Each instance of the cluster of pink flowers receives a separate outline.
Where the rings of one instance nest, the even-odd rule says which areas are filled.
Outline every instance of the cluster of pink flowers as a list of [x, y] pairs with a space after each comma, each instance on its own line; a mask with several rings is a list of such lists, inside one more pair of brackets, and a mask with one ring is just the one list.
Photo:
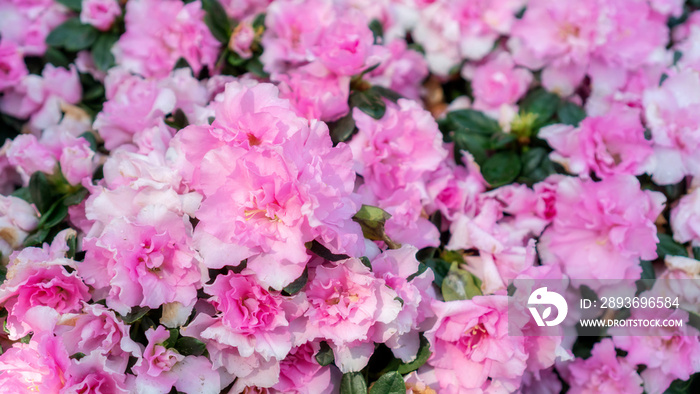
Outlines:
[[[0, 393], [369, 393], [509, 393], [654, 393], [691, 386], [700, 369], [700, 284], [700, 4], [678, 0], [82, 0], [0, 0], [0, 183]], [[679, 298], [679, 305], [664, 316], [684, 322], [684, 327], [610, 328], [598, 338], [578, 338], [576, 311], [551, 331], [537, 325], [527, 310], [511, 307], [528, 299], [512, 285], [514, 281], [552, 281], [571, 303], [577, 291]], [[631, 307], [631, 319], [656, 319], [648, 310]], [[646, 287], [621, 290], [622, 284], [653, 278]]]

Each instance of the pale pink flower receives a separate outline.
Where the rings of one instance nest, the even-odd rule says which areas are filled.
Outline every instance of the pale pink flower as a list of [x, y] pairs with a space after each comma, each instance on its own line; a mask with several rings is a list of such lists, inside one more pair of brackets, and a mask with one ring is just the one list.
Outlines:
[[[158, 88], [156, 80], [148, 80], [132, 75], [120, 68], [115, 68], [110, 70], [105, 81], [106, 96], [107, 100], [104, 104], [103, 109], [97, 116], [93, 125], [105, 142], [105, 147], [110, 150], [125, 144], [131, 143], [134, 137], [148, 128], [158, 125], [164, 115], [174, 110], [176, 99], [175, 95], [171, 90], [164, 88]], [[131, 116], [123, 116], [127, 112]]]
[[492, 295], [490, 296], [477, 296], [469, 300], [444, 302], [434, 301], [433, 307], [437, 316], [437, 322], [425, 335], [431, 345], [432, 354], [427, 363], [433, 367], [438, 381], [441, 393], [456, 393], [500, 388], [504, 391], [515, 391], [525, 370], [527, 357], [524, 346], [524, 337], [512, 336], [508, 335], [507, 295]]
[[365, 366], [374, 350], [374, 343], [369, 340], [386, 335], [381, 324], [390, 324], [398, 315], [402, 308], [395, 291], [387, 286], [385, 280], [374, 277], [369, 269], [358, 259], [353, 258], [325, 265], [321, 265], [309, 271], [309, 280], [304, 291], [310, 305], [304, 315], [308, 320], [307, 335], [311, 338], [326, 339], [334, 350], [336, 364], [342, 372], [359, 371]]
[[242, 20], [260, 13], [264, 12], [271, 2], [273, 0], [222, 0], [221, 3], [229, 17], [238, 20]]
[[418, 52], [408, 48], [405, 40], [401, 39], [394, 39], [383, 46], [377, 45], [373, 46], [372, 62], [378, 61], [380, 66], [367, 74], [367, 80], [373, 85], [381, 86], [391, 89], [395, 91], [404, 97], [415, 100], [419, 100], [422, 86], [421, 84], [428, 74], [428, 70], [427, 63], [424, 57]]
[[14, 42], [26, 56], [42, 56], [47, 49], [46, 38], [51, 31], [66, 20], [70, 14], [70, 10], [59, 2], [45, 0], [31, 1], [0, 0], [0, 36], [5, 40]]
[[[663, 393], [675, 379], [688, 380], [693, 373], [700, 371], [700, 341], [697, 330], [691, 327], [651, 327], [639, 328], [617, 327], [609, 330], [615, 346], [628, 352], [625, 358], [631, 365], [646, 365], [645, 370], [641, 374], [646, 392], [652, 394]], [[632, 309], [631, 319], [668, 319], [688, 321], [688, 312], [681, 309], [667, 310], [646, 309]], [[650, 296], [656, 296], [655, 291], [641, 293]]]
[[643, 98], [646, 122], [651, 131], [656, 166], [652, 173], [652, 179], [658, 184], [663, 185], [677, 183], [686, 175], [695, 175], [700, 174], [700, 157], [696, 154], [700, 146], [700, 97], [693, 93], [700, 89], [700, 74], [691, 70], [685, 70], [666, 79], [660, 87], [648, 89], [645, 93]]
[[638, 259], [651, 260], [656, 258], [656, 244], [658, 240], [654, 223], [663, 208], [665, 198], [661, 193], [640, 189], [639, 181], [630, 175], [608, 177], [599, 182], [582, 181], [577, 178], [564, 178], [557, 186], [555, 209], [556, 215], [552, 225], [545, 230], [538, 245], [538, 250], [544, 264], [561, 264], [562, 271], [571, 278], [574, 284], [586, 283], [592, 287], [600, 287], [600, 282], [587, 283], [583, 279], [639, 279], [641, 272]]
[[286, 357], [292, 347], [293, 336], [290, 327], [290, 321], [299, 316], [301, 311], [297, 309], [294, 299], [269, 291], [258, 284], [254, 276], [230, 273], [218, 276], [212, 285], [205, 285], [205, 292], [213, 296], [208, 300], [214, 308], [216, 315], [212, 316], [200, 312], [189, 325], [181, 329], [182, 335], [192, 336], [206, 342], [215, 369], [222, 368], [241, 379], [247, 385], [256, 385], [262, 387], [270, 387], [277, 383], [280, 369], [279, 362]]
[[0, 196], [0, 252], [4, 261], [13, 251], [21, 246], [30, 232], [37, 228], [38, 223], [37, 210], [25, 201], [17, 197], [11, 196]]
[[160, 392], [167, 392], [179, 378], [170, 372], [176, 364], [186, 358], [173, 349], [166, 348], [163, 344], [170, 336], [170, 332], [163, 326], [159, 326], [155, 329], [149, 328], [145, 333], [148, 343], [139, 361], [131, 369], [137, 377], [134, 384], [144, 393], [147, 389]]
[[213, 72], [220, 44], [212, 35], [203, 20], [205, 14], [200, 2], [196, 1], [185, 4], [176, 0], [137, 0], [127, 2], [125, 19], [126, 31], [115, 45], [114, 52], [117, 63], [129, 70], [146, 77], [166, 77], [180, 58], [184, 58], [197, 75], [205, 65]]
[[587, 360], [577, 359], [568, 366], [568, 382], [570, 386], [569, 392], [573, 394], [614, 393], [643, 393], [642, 380], [636, 371], [635, 366], [622, 357], [618, 357], [611, 339], [606, 338], [594, 345], [590, 356]]
[[378, 121], [356, 108], [352, 112], [359, 131], [348, 144], [353, 154], [355, 171], [363, 177], [365, 185], [380, 199], [388, 197], [397, 190], [414, 183], [421, 185], [422, 176], [437, 169], [440, 164], [447, 156], [447, 152], [442, 145], [442, 136], [433, 117], [416, 102], [399, 98], [397, 105], [389, 103], [384, 116]]
[[99, 237], [84, 239], [84, 248], [87, 252], [86, 261], [79, 266], [79, 271], [89, 285], [95, 288], [95, 296], [106, 297], [107, 305], [121, 314], [127, 314], [131, 307], [142, 306], [157, 308], [162, 304], [176, 301], [189, 306], [195, 301], [197, 289], [201, 286], [202, 278], [198, 257], [190, 245], [191, 226], [188, 220], [179, 216], [161, 205], [146, 206], [134, 219], [118, 218], [109, 223]]
[[273, 389], [286, 393], [299, 394], [310, 394], [328, 392], [333, 391], [338, 381], [340, 373], [335, 369], [330, 366], [321, 367], [314, 357], [320, 349], [318, 342], [308, 342], [292, 349], [287, 356], [280, 364], [280, 371], [279, 382], [273, 386]]
[[617, 174], [640, 175], [650, 169], [650, 158], [653, 152], [651, 141], [646, 140], [644, 136], [644, 128], [640, 119], [640, 111], [626, 107], [621, 106], [612, 108], [610, 112], [603, 116], [585, 118], [578, 127], [559, 124], [544, 127], [538, 132], [538, 137], [545, 139], [554, 150], [550, 155], [552, 160], [561, 164], [570, 172], [587, 179], [592, 171], [599, 179]]
[[78, 360], [73, 360], [68, 369], [65, 385], [60, 392], [62, 394], [80, 394], [84, 393], [105, 394], [129, 394], [125, 384], [126, 374], [119, 372], [111, 371], [105, 368], [106, 357], [94, 352]]
[[247, 270], [255, 273], [261, 282], [280, 290], [300, 276], [308, 259], [305, 243], [317, 239], [334, 252], [360, 256], [363, 248], [359, 225], [351, 220], [358, 208], [351, 197], [355, 175], [346, 164], [350, 158], [350, 152], [344, 144], [333, 147], [325, 124], [300, 118], [289, 107], [289, 102], [278, 98], [276, 88], [269, 84], [228, 84], [212, 126], [191, 126], [178, 133], [172, 144], [178, 153], [177, 162], [186, 183], [206, 197], [196, 215], [200, 221], [195, 232], [195, 239], [208, 268], [220, 268], [226, 265], [239, 265], [240, 261], [247, 259]]
[[339, 75], [351, 76], [360, 73], [365, 67], [374, 65], [365, 63], [371, 51], [373, 43], [373, 35], [363, 14], [352, 8], [337, 13], [336, 20], [329, 24], [320, 36], [316, 45], [310, 49], [321, 63], [325, 65], [330, 71]]
[[271, 76], [272, 80], [279, 83], [280, 97], [289, 99], [296, 113], [308, 119], [317, 119], [325, 121], [333, 121], [348, 113], [349, 109], [348, 103], [350, 76], [337, 75], [328, 70], [324, 65], [318, 62], [313, 62], [304, 66], [296, 68], [284, 73], [276, 73]]
[[253, 44], [256, 34], [250, 20], [242, 20], [235, 28], [233, 32], [228, 45], [229, 49], [238, 55], [243, 59], [249, 59], [252, 55], [251, 45]]
[[61, 106], [63, 103], [76, 104], [81, 100], [82, 90], [77, 71], [74, 65], [67, 69], [47, 64], [40, 75], [31, 74], [23, 78], [20, 83], [13, 88], [5, 91], [0, 100], [0, 111], [21, 119], [30, 118], [28, 125], [31, 131], [38, 132], [46, 128], [57, 125], [61, 120], [63, 114]]
[[700, 188], [696, 188], [689, 193], [681, 197], [677, 205], [671, 210], [670, 220], [674, 239], [682, 243], [691, 242], [693, 246], [700, 247], [700, 226], [698, 225], [700, 218]]
[[475, 100], [473, 108], [497, 116], [502, 106], [513, 106], [526, 92], [532, 80], [532, 75], [527, 69], [516, 67], [510, 55], [506, 52], [500, 52], [488, 58], [482, 63], [470, 70], [466, 64], [462, 71], [472, 82], [472, 88]]
[[82, 313], [65, 315], [58, 323], [55, 332], [60, 336], [69, 355], [78, 353], [89, 354], [95, 352], [106, 357], [105, 368], [116, 373], [123, 373], [126, 369], [130, 356], [137, 356], [141, 353], [138, 345], [130, 338], [128, 327], [110, 310], [98, 304], [85, 304], [82, 309]]
[[6, 393], [29, 394], [38, 392], [59, 393], [66, 383], [67, 373], [70, 363], [69, 357], [59, 338], [48, 332], [36, 332], [28, 343], [16, 342], [10, 349], [5, 349], [0, 358], [0, 386], [2, 391]]
[[[61, 314], [77, 312], [82, 309], [83, 302], [90, 298], [87, 287], [75, 271], [77, 266], [74, 261], [64, 258], [60, 248], [65, 247], [65, 238], [58, 236], [50, 248], [47, 244], [42, 248], [26, 248], [11, 255], [6, 280], [0, 287], [0, 303], [8, 311], [7, 324], [10, 339], [16, 340], [23, 337], [32, 331], [51, 330]], [[66, 267], [71, 268], [70, 273]]]
[[14, 42], [4, 39], [0, 39], [0, 92], [1, 92], [19, 84], [28, 73], [28, 71], [23, 59], [23, 54]]
[[109, 29], [116, 18], [122, 14], [121, 8], [117, 0], [83, 0], [80, 16], [81, 23], [91, 25], [98, 29], [98, 30], [105, 31]]
[[385, 251], [371, 261], [372, 271], [376, 277], [384, 280], [387, 286], [394, 290], [402, 301], [402, 307], [397, 317], [389, 323], [377, 323], [379, 336], [374, 338], [375, 342], [385, 343], [392, 351], [396, 357], [400, 358], [406, 363], [414, 360], [419, 349], [419, 331], [423, 331], [429, 328], [433, 321], [427, 320], [434, 315], [430, 305], [433, 299], [437, 298], [432, 287], [434, 277], [433, 272], [429, 269], [414, 277], [409, 282], [408, 278], [419, 272], [419, 264], [415, 256], [418, 249], [412, 246], [403, 246], [399, 249]]
[[456, 1], [444, 0], [432, 1], [421, 9], [417, 23], [412, 35], [416, 41], [422, 45], [426, 52], [426, 58], [431, 71], [439, 75], [447, 75], [452, 67], [459, 65], [460, 59], [480, 60], [490, 52], [499, 36], [509, 34], [515, 20], [515, 13], [526, 3], [521, 0], [511, 0], [494, 2], [479, 0], [462, 0]]

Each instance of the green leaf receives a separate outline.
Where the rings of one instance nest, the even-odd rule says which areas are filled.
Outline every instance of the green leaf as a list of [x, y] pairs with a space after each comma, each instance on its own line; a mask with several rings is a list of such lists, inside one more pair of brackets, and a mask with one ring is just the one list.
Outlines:
[[653, 268], [653, 264], [652, 261], [642, 260], [641, 259], [640, 264], [642, 268], [641, 279], [644, 280], [651, 280], [656, 279], [655, 272]]
[[438, 258], [429, 258], [422, 262], [433, 271], [435, 277], [434, 282], [438, 287], [441, 287], [444, 279], [448, 274], [451, 267], [451, 264], [442, 259]]
[[455, 131], [453, 138], [455, 153], [455, 160], [457, 164], [462, 165], [462, 156], [461, 152], [465, 150], [471, 153], [477, 163], [481, 165], [487, 160], [487, 152], [490, 148], [491, 142], [489, 137], [479, 133], [466, 130], [465, 128]]
[[128, 324], [131, 324], [141, 319], [150, 311], [150, 307], [142, 307], [138, 306], [132, 308], [130, 313], [122, 317], [123, 321]]
[[68, 247], [68, 251], [66, 253], [66, 257], [70, 259], [74, 259], [76, 254], [78, 251], [78, 241], [77, 234], [76, 232], [72, 232], [67, 236], [66, 241]]
[[537, 115], [533, 125], [534, 129], [538, 129], [549, 121], [556, 111], [560, 100], [559, 96], [553, 93], [549, 92], [542, 88], [533, 91], [523, 99], [520, 105], [520, 113], [532, 113]]
[[179, 338], [179, 330], [176, 328], [171, 328], [169, 329], [168, 329], [170, 335], [168, 339], [163, 342], [163, 346], [167, 348], [173, 348], [176, 346], [178, 338]]
[[55, 47], [62, 47], [70, 51], [76, 52], [88, 48], [94, 43], [97, 38], [99, 31], [90, 25], [83, 25], [77, 16], [68, 20], [54, 29], [46, 38], [46, 44]]
[[530, 185], [541, 181], [550, 175], [556, 172], [555, 164], [549, 159], [549, 153], [547, 149], [540, 147], [535, 147], [527, 150], [522, 153], [521, 158], [522, 166], [521, 175], [518, 181], [522, 183], [530, 184]]
[[119, 37], [117, 34], [111, 33], [105, 33], [99, 35], [95, 41], [91, 51], [92, 52], [92, 56], [96, 66], [99, 70], [106, 71], [115, 64], [115, 59], [111, 51], [114, 44], [118, 41]]
[[204, 19], [205, 23], [208, 27], [214, 37], [224, 45], [228, 45], [228, 42], [231, 35], [231, 25], [223, 6], [216, 0], [202, 0], [202, 7], [206, 12]]
[[12, 196], [20, 198], [30, 203], [32, 202], [31, 199], [31, 195], [30, 191], [28, 187], [22, 187], [17, 189], [11, 193]]
[[403, 379], [401, 375], [397, 372], [392, 371], [385, 374], [380, 377], [371, 387], [369, 394], [406, 394], [406, 387]]
[[367, 394], [367, 384], [361, 372], [350, 372], [344, 374], [341, 380], [340, 389], [340, 394]]
[[261, 78], [267, 79], [270, 75], [264, 71], [263, 65], [259, 58], [251, 58], [246, 64], [246, 69], [253, 74]]
[[290, 284], [283, 289], [282, 294], [290, 296], [296, 294], [303, 289], [306, 284], [308, 280], [308, 271], [309, 270], [305, 269], [300, 277], [295, 280]]
[[688, 252], [684, 246], [674, 241], [671, 235], [662, 233], [658, 233], [659, 242], [657, 245], [657, 250], [658, 258], [663, 259], [668, 255], [671, 256], [679, 256], [688, 257]]
[[397, 371], [398, 373], [403, 375], [416, 370], [426, 363], [431, 354], [430, 344], [423, 334], [420, 334], [420, 346], [415, 359], [413, 361], [406, 363], [402, 362], [400, 359], [394, 358], [389, 362], [388, 366], [384, 368], [383, 372], [393, 371]]
[[49, 210], [41, 216], [38, 225], [41, 228], [51, 228], [57, 225], [64, 220], [68, 213], [68, 207], [63, 203], [63, 199], [55, 202]]
[[70, 9], [77, 12], [80, 12], [82, 8], [82, 0], [56, 0], [57, 2], [62, 4], [69, 8]]
[[420, 337], [420, 346], [415, 360], [408, 363], [403, 363], [399, 367], [397, 371], [401, 374], [406, 374], [418, 369], [425, 364], [430, 356], [431, 356], [430, 345], [427, 339], [421, 334]]
[[84, 353], [80, 352], [74, 354], [69, 357], [71, 359], [79, 360], [86, 356]]
[[369, 28], [372, 32], [374, 37], [374, 44], [378, 44], [380, 43], [382, 39], [384, 34], [383, 27], [380, 21], [376, 19], [373, 19], [369, 24]]
[[491, 148], [495, 150], [501, 150], [514, 143], [518, 140], [518, 137], [512, 134], [503, 133], [499, 132], [492, 135], [490, 140]]
[[263, 28], [265, 27], [265, 21], [266, 15], [265, 13], [261, 13], [257, 15], [256, 15], [251, 25], [254, 29]]
[[166, 119], [165, 122], [167, 125], [179, 131], [180, 130], [188, 126], [189, 122], [187, 118], [182, 109], [178, 108], [172, 115], [171, 118]]
[[458, 268], [458, 263], [453, 263], [448, 274], [444, 279], [441, 288], [444, 300], [447, 301], [470, 299], [477, 295], [482, 295], [480, 287], [480, 281], [468, 272]]
[[315, 356], [316, 360], [320, 366], [325, 366], [329, 365], [334, 362], [334, 355], [332, 350], [328, 344], [324, 340], [320, 344], [320, 349]]
[[362, 205], [358, 213], [353, 216], [354, 221], [360, 224], [365, 238], [376, 241], [384, 241], [390, 248], [394, 249], [399, 247], [398, 245], [392, 242], [386, 234], [384, 228], [385, 222], [392, 216], [382, 209], [377, 207], [366, 205]]
[[447, 114], [447, 119], [458, 128], [466, 129], [484, 135], [489, 135], [502, 131], [497, 121], [489, 117], [481, 112], [470, 109], [461, 109], [463, 110], [452, 111]]
[[581, 121], [586, 118], [586, 113], [583, 108], [571, 102], [566, 101], [562, 101], [559, 106], [557, 110], [557, 116], [560, 122], [569, 125], [578, 126]]
[[79, 204], [87, 197], [88, 193], [87, 189], [83, 188], [80, 188], [80, 189], [73, 193], [68, 195], [64, 198], [63, 203], [66, 206], [71, 206]]
[[352, 110], [349, 113], [336, 121], [328, 124], [331, 138], [334, 144], [336, 144], [340, 142], [344, 142], [350, 139], [356, 130], [355, 123], [354, 119], [352, 115]]
[[24, 246], [26, 247], [42, 245], [44, 241], [45, 241], [49, 234], [50, 230], [49, 228], [40, 228], [26, 238], [24, 242]]
[[356, 91], [351, 93], [349, 101], [351, 107], [356, 107], [368, 115], [375, 119], [381, 119], [385, 113], [386, 109], [386, 105], [379, 93], [375, 90], [369, 90], [358, 92]]
[[52, 47], [48, 47], [43, 57], [46, 62], [51, 64], [57, 67], [69, 68], [71, 62], [61, 50]]
[[519, 157], [516, 153], [509, 151], [499, 152], [485, 161], [481, 169], [484, 179], [494, 188], [513, 182], [520, 173], [522, 165]]
[[45, 173], [37, 171], [30, 177], [29, 188], [32, 202], [34, 203], [41, 213], [47, 212], [51, 207], [58, 196], [53, 189]]
[[370, 90], [375, 92], [382, 96], [383, 97], [395, 103], [402, 97], [399, 93], [391, 89], [380, 86], [371, 86]]
[[318, 256], [324, 258], [324, 259], [332, 262], [337, 261], [344, 260], [349, 258], [349, 256], [344, 254], [334, 254], [327, 248], [316, 240], [312, 241], [307, 243], [306, 244], [307, 249]]
[[206, 349], [206, 344], [198, 339], [191, 337], [183, 337], [185, 336], [179, 338], [176, 342], [175, 349], [181, 354], [187, 356], [191, 355], [198, 356], [202, 355]]

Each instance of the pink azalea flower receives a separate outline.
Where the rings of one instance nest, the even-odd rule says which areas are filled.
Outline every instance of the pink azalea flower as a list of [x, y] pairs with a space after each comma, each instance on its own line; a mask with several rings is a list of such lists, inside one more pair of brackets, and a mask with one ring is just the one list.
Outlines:
[[28, 394], [37, 392], [58, 393], [65, 386], [70, 362], [69, 357], [62, 345], [60, 339], [49, 332], [39, 332], [34, 334], [29, 343], [16, 342], [11, 348], [5, 350], [0, 357], [0, 386], [2, 390], [8, 393]]
[[146, 77], [156, 77], [161, 78], [167, 76], [180, 58], [184, 58], [197, 75], [205, 65], [213, 72], [220, 45], [210, 32], [203, 20], [205, 11], [201, 9], [201, 3], [197, 1], [186, 4], [173, 0], [137, 0], [128, 2], [125, 17], [126, 31], [115, 45], [114, 52], [117, 63], [131, 71]]
[[640, 120], [640, 111], [624, 107], [614, 107], [608, 114], [598, 117], [589, 117], [583, 120], [579, 127], [558, 124], [545, 127], [539, 131], [538, 136], [546, 140], [555, 151], [550, 155], [552, 160], [561, 164], [570, 172], [578, 175], [585, 179], [589, 177], [592, 170], [598, 178], [602, 178], [617, 174], [640, 175], [650, 169], [650, 157], [653, 153], [651, 141], [646, 140], [644, 136], [644, 128]]
[[367, 74], [367, 79], [372, 85], [385, 87], [395, 91], [404, 97], [414, 100], [419, 100], [421, 93], [421, 82], [428, 76], [428, 70], [427, 63], [423, 56], [418, 52], [408, 48], [405, 40], [401, 39], [394, 39], [383, 46], [377, 45], [373, 46], [372, 63], [376, 57], [380, 66]]
[[[104, 104], [103, 109], [97, 116], [93, 125], [105, 142], [105, 147], [110, 150], [131, 142], [135, 136], [150, 127], [158, 125], [164, 115], [172, 111], [175, 107], [176, 97], [171, 90], [158, 87], [156, 81], [143, 79], [137, 76], [132, 75], [120, 68], [115, 68], [110, 70], [105, 81], [106, 96], [107, 100]], [[123, 116], [125, 112], [133, 115], [127, 117]]]
[[127, 326], [115, 316], [114, 312], [98, 304], [85, 304], [82, 309], [82, 313], [66, 315], [60, 320], [55, 332], [60, 336], [69, 355], [78, 353], [89, 354], [95, 352], [105, 357], [104, 368], [116, 373], [124, 373], [130, 356], [138, 356], [141, 352], [137, 344], [131, 340]]
[[653, 61], [666, 44], [668, 32], [664, 22], [653, 13], [647, 3], [628, 0], [617, 2], [567, 0], [563, 1], [536, 0], [529, 2], [524, 16], [514, 24], [509, 45], [513, 53], [516, 63], [535, 69], [544, 67], [542, 78], [543, 85], [548, 89], [569, 96], [589, 71], [589, 67], [597, 67], [605, 71], [626, 78], [626, 72]]
[[149, 328], [145, 333], [148, 343], [139, 361], [132, 369], [134, 373], [137, 377], [135, 381], [136, 386], [142, 391], [151, 390], [161, 392], [167, 392], [179, 378], [175, 375], [170, 373], [174, 366], [186, 357], [174, 350], [166, 348], [162, 344], [170, 337], [170, 333], [164, 326], [159, 326], [155, 329]]
[[2, 254], [4, 260], [16, 249], [20, 247], [30, 232], [37, 228], [38, 222], [37, 211], [27, 202], [17, 197], [11, 196], [0, 196], [0, 235], [0, 254]]
[[350, 77], [334, 74], [319, 62], [314, 62], [283, 73], [276, 73], [272, 75], [272, 80], [279, 83], [280, 97], [289, 99], [296, 113], [308, 119], [317, 119], [325, 121], [333, 121], [348, 113], [349, 109], [348, 102], [349, 93]]
[[280, 392], [298, 394], [312, 394], [333, 391], [339, 379], [339, 372], [330, 366], [323, 367], [319, 365], [315, 358], [320, 348], [318, 342], [308, 342], [292, 349], [287, 356], [280, 364], [280, 373], [279, 382], [272, 387]]
[[435, 301], [433, 307], [437, 316], [437, 322], [425, 335], [431, 345], [432, 354], [427, 363], [433, 367], [438, 381], [441, 393], [458, 393], [467, 391], [500, 387], [504, 390], [513, 391], [517, 388], [526, 366], [527, 355], [524, 348], [524, 337], [508, 336], [507, 297], [498, 295], [477, 296], [469, 300], [445, 302]]
[[462, 73], [467, 75], [472, 82], [472, 87], [475, 100], [473, 108], [492, 114], [497, 118], [502, 106], [513, 106], [525, 94], [533, 78], [531, 73], [526, 68], [516, 68], [511, 56], [506, 52], [500, 52], [490, 57], [483, 63], [470, 70], [465, 66]]
[[46, 128], [57, 125], [61, 121], [62, 113], [61, 105], [65, 103], [70, 104], [76, 104], [81, 100], [82, 90], [77, 71], [72, 64], [69, 70], [47, 64], [40, 75], [31, 74], [23, 78], [19, 84], [6, 91], [0, 99], [0, 111], [21, 119], [30, 118], [28, 126], [33, 131], [37, 132]]
[[[654, 222], [662, 210], [665, 198], [660, 192], [641, 191], [638, 179], [631, 176], [612, 176], [599, 182], [582, 181], [577, 178], [566, 178], [558, 183], [555, 207], [557, 213], [552, 225], [545, 230], [538, 245], [541, 259], [546, 264], [560, 264], [563, 272], [572, 278], [574, 284], [585, 283], [583, 279], [639, 279], [641, 271], [639, 259], [652, 260], [656, 258], [656, 244], [658, 240]], [[601, 284], [592, 282], [587, 285], [597, 288]]]
[[568, 366], [570, 392], [574, 394], [595, 393], [643, 393], [642, 380], [636, 371], [634, 365], [622, 357], [617, 357], [612, 339], [606, 338], [595, 344], [588, 360], [577, 359]]
[[0, 92], [1, 92], [19, 84], [26, 75], [27, 77], [28, 71], [23, 58], [23, 54], [14, 42], [3, 39], [0, 42]]
[[360, 256], [363, 249], [359, 225], [350, 219], [358, 210], [351, 196], [355, 175], [346, 164], [351, 155], [345, 144], [333, 147], [325, 124], [306, 120], [297, 116], [289, 107], [289, 101], [278, 99], [276, 87], [268, 84], [246, 85], [235, 83], [227, 85], [221, 106], [217, 108], [216, 119], [211, 126], [191, 126], [181, 131], [172, 142], [179, 154], [177, 160], [186, 183], [206, 196], [196, 215], [200, 221], [195, 231], [195, 239], [208, 268], [220, 268], [226, 265], [239, 265], [240, 261], [247, 259], [247, 270], [255, 273], [261, 282], [280, 290], [300, 276], [308, 259], [305, 243], [317, 239], [334, 252]]
[[116, 0], [82, 0], [82, 7], [80, 15], [80, 19], [83, 24], [89, 24], [102, 31], [107, 31], [111, 26], [115, 19], [122, 14], [121, 8], [119, 4]]
[[700, 247], [700, 227], [698, 227], [698, 220], [700, 220], [700, 189], [696, 188], [689, 193], [681, 197], [677, 205], [671, 211], [671, 224], [674, 239], [682, 243], [691, 242], [693, 246]]
[[355, 171], [364, 178], [365, 185], [380, 199], [388, 197], [396, 190], [418, 181], [426, 174], [435, 171], [448, 154], [442, 145], [442, 136], [435, 121], [430, 114], [413, 101], [399, 99], [397, 106], [389, 103], [385, 114], [380, 120], [376, 120], [358, 109], [353, 109], [353, 116], [359, 131], [349, 143], [355, 163]]
[[105, 369], [105, 357], [97, 353], [92, 353], [76, 361], [72, 361], [67, 373], [68, 377], [64, 387], [60, 393], [73, 394], [84, 393], [107, 394], [129, 394], [125, 382], [126, 375], [120, 372], [113, 372]]
[[70, 12], [68, 8], [57, 2], [44, 0], [30, 1], [0, 0], [0, 36], [5, 40], [14, 42], [26, 56], [42, 56], [47, 49], [46, 38], [53, 29], [68, 19]]
[[151, 205], [143, 209], [134, 219], [118, 218], [109, 223], [99, 237], [91, 237], [84, 240], [84, 247], [87, 252], [86, 262], [79, 266], [79, 271], [89, 285], [95, 288], [95, 297], [106, 297], [108, 306], [123, 315], [127, 314], [131, 307], [142, 306], [157, 308], [162, 304], [176, 301], [189, 306], [195, 301], [197, 289], [201, 286], [202, 274], [196, 253], [190, 246], [191, 227], [190, 222], [162, 206]]
[[647, 124], [651, 131], [656, 166], [652, 173], [654, 182], [664, 185], [678, 182], [686, 175], [695, 175], [700, 173], [700, 160], [696, 153], [700, 145], [700, 99], [693, 92], [700, 88], [700, 76], [694, 71], [686, 70], [671, 76], [659, 87], [650, 89], [645, 92], [643, 101]]
[[271, 2], [273, 0], [223, 0], [221, 3], [229, 17], [238, 20], [242, 20], [257, 14], [264, 12]]
[[495, 2], [476, 0], [461, 0], [457, 1], [439, 0], [430, 2], [420, 11], [420, 15], [412, 36], [423, 46], [426, 52], [426, 58], [431, 71], [439, 75], [447, 75], [452, 67], [456, 66], [462, 58], [473, 60], [480, 60], [491, 51], [498, 37], [509, 33], [515, 20], [515, 14], [525, 3], [521, 0], [511, 0]]
[[[8, 311], [7, 324], [10, 339], [15, 340], [20, 339], [32, 331], [37, 332], [44, 330], [51, 330], [61, 314], [77, 312], [82, 309], [82, 302], [90, 298], [87, 287], [75, 271], [77, 267], [74, 261], [64, 258], [62, 253], [58, 254], [50, 253], [50, 246], [46, 245], [42, 248], [26, 248], [11, 255], [5, 282], [0, 287], [0, 304]], [[57, 252], [61, 242], [65, 245], [65, 239], [58, 236], [51, 247]], [[65, 267], [72, 268], [70, 273]]]
[[370, 338], [386, 338], [385, 326], [395, 320], [402, 308], [395, 291], [387, 286], [385, 280], [374, 277], [368, 267], [364, 266], [359, 259], [348, 259], [331, 264], [318, 266], [309, 272], [309, 280], [305, 289], [305, 294], [310, 304], [304, 315], [308, 320], [307, 332], [310, 338], [321, 338], [327, 340], [333, 349], [336, 363], [342, 372], [359, 371], [365, 366], [374, 350], [374, 345]]
[[388, 323], [377, 322], [379, 336], [374, 338], [375, 342], [383, 342], [390, 348], [396, 357], [400, 358], [406, 363], [414, 360], [419, 349], [419, 331], [423, 331], [429, 328], [433, 321], [427, 320], [434, 315], [430, 305], [432, 299], [437, 298], [432, 287], [432, 282], [434, 278], [433, 272], [429, 269], [414, 277], [409, 282], [409, 277], [419, 272], [419, 264], [415, 256], [418, 249], [412, 246], [403, 246], [399, 249], [385, 251], [371, 261], [373, 275], [385, 281], [386, 285], [393, 289], [403, 302], [401, 310], [396, 318]]
[[[646, 369], [640, 373], [647, 393], [664, 393], [675, 379], [688, 380], [693, 373], [700, 371], [700, 340], [697, 334], [697, 330], [691, 327], [656, 327], [640, 329], [619, 327], [610, 329], [615, 346], [628, 352], [625, 358], [631, 365], [645, 365]], [[631, 318], [636, 319], [656, 319], [661, 318], [688, 321], [688, 313], [680, 309], [670, 310], [632, 309]], [[656, 295], [653, 290], [642, 294]]]
[[230, 273], [218, 276], [212, 285], [205, 285], [205, 292], [213, 296], [208, 300], [214, 308], [216, 315], [212, 316], [205, 313], [198, 314], [192, 322], [181, 330], [182, 335], [195, 337], [205, 342], [210, 353], [214, 368], [224, 368], [228, 373], [236, 376], [248, 385], [256, 385], [262, 387], [269, 387], [277, 383], [280, 369], [280, 361], [284, 359], [292, 348], [292, 331], [289, 323], [299, 315], [294, 299], [284, 297], [277, 293], [272, 293], [258, 284], [253, 276]]

